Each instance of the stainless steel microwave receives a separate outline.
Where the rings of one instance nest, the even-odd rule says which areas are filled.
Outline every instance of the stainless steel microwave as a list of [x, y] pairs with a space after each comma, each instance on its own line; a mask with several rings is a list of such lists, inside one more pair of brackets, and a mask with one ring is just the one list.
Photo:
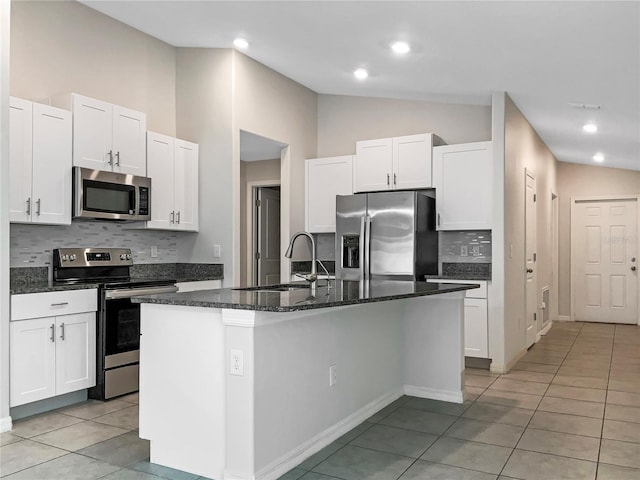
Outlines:
[[150, 220], [150, 198], [151, 178], [112, 172], [95, 170], [79, 167], [73, 167], [73, 218], [84, 218], [141, 221]]

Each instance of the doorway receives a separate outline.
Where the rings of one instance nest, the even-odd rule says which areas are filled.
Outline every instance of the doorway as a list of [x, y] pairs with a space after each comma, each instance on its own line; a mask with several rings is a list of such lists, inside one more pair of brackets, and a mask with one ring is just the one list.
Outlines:
[[253, 276], [252, 281], [253, 285], [266, 285], [279, 283], [280, 277], [280, 187], [275, 185], [270, 187], [254, 187], [254, 226], [253, 230], [255, 234], [253, 252]]
[[571, 268], [572, 316], [575, 321], [633, 324], [638, 324], [638, 197], [580, 198], [572, 199], [571, 208]]
[[[282, 254], [279, 242], [281, 226], [281, 207], [280, 196], [282, 161], [283, 150], [288, 145], [252, 133], [240, 130], [240, 251], [239, 286], [251, 286], [258, 285], [258, 267], [255, 254], [259, 253], [265, 259], [265, 252], [271, 264], [277, 263], [278, 278], [273, 282], [276, 267], [272, 265], [262, 271], [269, 275], [271, 283], [278, 283]], [[261, 203], [268, 206], [262, 210], [269, 213], [262, 216], [263, 224], [261, 228], [257, 222], [262, 214], [256, 210], [256, 203], [263, 196], [269, 196]], [[266, 231], [269, 241], [259, 250], [258, 234]], [[277, 192], [278, 199], [273, 198], [275, 192]], [[277, 238], [273, 236], [277, 231]]]

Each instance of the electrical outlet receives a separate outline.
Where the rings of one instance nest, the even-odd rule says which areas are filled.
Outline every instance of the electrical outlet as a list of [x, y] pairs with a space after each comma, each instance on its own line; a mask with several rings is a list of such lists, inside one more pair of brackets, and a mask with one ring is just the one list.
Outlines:
[[243, 359], [243, 351], [239, 350], [230, 350], [230, 374], [232, 375], [243, 376], [244, 372]]
[[221, 246], [219, 245], [213, 245], [213, 257], [216, 258], [220, 258], [221, 256]]
[[156, 258], [158, 255], [158, 247], [154, 245], [150, 247], [150, 254], [151, 258]]
[[468, 256], [468, 246], [464, 245], [462, 245], [460, 249], [460, 255], [463, 256]]
[[335, 364], [330, 366], [329, 371], [329, 385], [330, 387], [334, 386], [337, 382], [337, 367]]
[[475, 258], [475, 256], [480, 256], [480, 246], [476, 245], [477, 246], [472, 246], [472, 254]]

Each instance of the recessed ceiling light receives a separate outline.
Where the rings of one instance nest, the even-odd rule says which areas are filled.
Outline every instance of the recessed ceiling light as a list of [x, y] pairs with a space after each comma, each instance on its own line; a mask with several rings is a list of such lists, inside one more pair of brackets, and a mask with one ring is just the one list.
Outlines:
[[360, 80], [363, 80], [367, 78], [368, 76], [368, 72], [366, 69], [362, 68], [358, 68], [353, 72], [355, 77]]
[[603, 162], [605, 158], [603, 154], [601, 153], [597, 153], [592, 157], [594, 161], [599, 162]]
[[583, 130], [583, 131], [587, 133], [596, 133], [598, 129], [597, 125], [594, 123], [588, 123], [582, 126]]
[[391, 48], [395, 53], [400, 54], [404, 54], [408, 53], [411, 49], [410, 50], [410, 46], [407, 42], [401, 41], [397, 41], [391, 44]]
[[243, 38], [236, 38], [233, 42], [234, 46], [240, 49], [244, 49], [248, 48], [249, 45], [247, 40]]

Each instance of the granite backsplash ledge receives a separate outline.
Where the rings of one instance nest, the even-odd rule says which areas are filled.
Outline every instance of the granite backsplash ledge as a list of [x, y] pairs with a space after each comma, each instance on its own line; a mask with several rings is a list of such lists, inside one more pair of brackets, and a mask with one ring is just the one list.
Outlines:
[[47, 284], [49, 281], [49, 269], [46, 265], [41, 267], [10, 267], [10, 289], [14, 290], [22, 288], [27, 285], [40, 284]]
[[158, 278], [175, 279], [178, 281], [192, 281], [215, 280], [224, 279], [224, 264], [188, 263], [166, 263], [162, 264], [156, 263], [151, 264], [134, 264], [131, 268], [131, 276], [135, 278]]

